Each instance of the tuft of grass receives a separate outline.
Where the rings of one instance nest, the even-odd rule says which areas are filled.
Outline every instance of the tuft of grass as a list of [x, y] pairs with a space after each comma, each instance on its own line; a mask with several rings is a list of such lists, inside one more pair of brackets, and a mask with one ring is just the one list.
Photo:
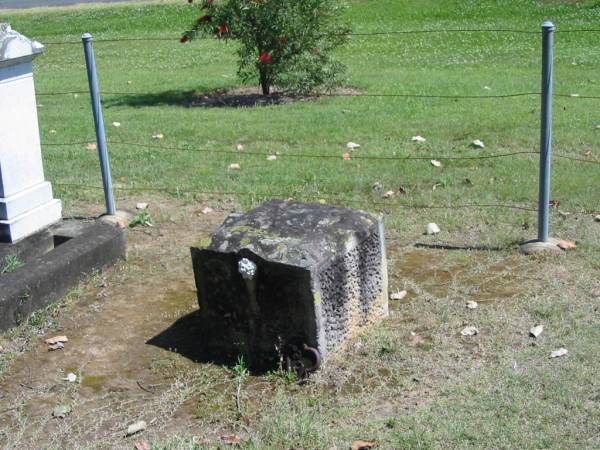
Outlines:
[[3, 263], [0, 269], [0, 274], [6, 274], [12, 272], [25, 264], [17, 255], [6, 255], [4, 258]]

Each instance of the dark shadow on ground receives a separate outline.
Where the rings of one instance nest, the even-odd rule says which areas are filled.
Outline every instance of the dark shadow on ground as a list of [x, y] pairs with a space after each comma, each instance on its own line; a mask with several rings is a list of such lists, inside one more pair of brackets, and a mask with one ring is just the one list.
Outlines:
[[[146, 344], [152, 345], [169, 351], [177, 353], [195, 362], [204, 363], [212, 363], [230, 366], [234, 364], [238, 356], [237, 352], [231, 354], [221, 349], [212, 348], [209, 344], [208, 333], [210, 333], [210, 326], [202, 322], [199, 312], [195, 311], [182, 317], [177, 320], [169, 327], [147, 341]], [[228, 339], [224, 335], [223, 339]], [[223, 333], [226, 334], [225, 329]]]
[[201, 107], [208, 108], [246, 108], [288, 104], [294, 102], [316, 100], [320, 98], [320, 94], [298, 95], [282, 92], [275, 92], [267, 96], [261, 94], [257, 88], [249, 87], [229, 90], [220, 89], [211, 91], [199, 89], [200, 90], [177, 91], [173, 90], [153, 93], [104, 93], [104, 103], [105, 107], [118, 106], [146, 107], [159, 106]]

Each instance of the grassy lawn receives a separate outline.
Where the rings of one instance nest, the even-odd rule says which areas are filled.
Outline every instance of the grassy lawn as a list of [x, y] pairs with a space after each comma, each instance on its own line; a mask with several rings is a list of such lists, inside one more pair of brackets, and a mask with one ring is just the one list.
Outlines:
[[[234, 44], [204, 39], [181, 45], [177, 39], [198, 13], [183, 0], [150, 4], [90, 6], [50, 10], [13, 11], [2, 15], [16, 30], [47, 45], [47, 52], [34, 63], [38, 94], [88, 90], [81, 45], [60, 45], [90, 31], [96, 39], [141, 38], [123, 42], [99, 42], [95, 45], [113, 173], [118, 202], [123, 208], [157, 188], [165, 188], [160, 200], [167, 204], [249, 207], [271, 197], [318, 200], [385, 213], [388, 234], [391, 288], [410, 290], [409, 302], [392, 304], [392, 317], [364, 335], [305, 388], [261, 377], [249, 383], [246, 419], [235, 416], [228, 390], [209, 392], [198, 401], [194, 423], [242, 434], [246, 448], [348, 448], [353, 439], [374, 439], [383, 448], [600, 448], [600, 312], [600, 224], [593, 220], [600, 211], [600, 165], [561, 158], [554, 159], [552, 197], [560, 202], [551, 217], [551, 235], [578, 241], [578, 250], [560, 258], [526, 258], [516, 255], [512, 244], [535, 236], [539, 158], [534, 153], [487, 159], [444, 159], [539, 151], [539, 96], [479, 99], [336, 96], [256, 108], [188, 107], [189, 103], [215, 91], [238, 88]], [[346, 16], [356, 32], [456, 29], [512, 29], [537, 31], [545, 18], [556, 23], [555, 92], [568, 96], [555, 98], [554, 149], [557, 155], [600, 161], [600, 111], [597, 100], [581, 96], [600, 96], [600, 33], [564, 33], [560, 30], [600, 29], [600, 4], [596, 1], [562, 1], [352, 0]], [[348, 66], [347, 87], [362, 94], [403, 94], [479, 96], [540, 91], [541, 36], [537, 34], [464, 32], [354, 36], [338, 56]], [[102, 191], [81, 186], [101, 186], [97, 154], [84, 144], [95, 140], [88, 95], [39, 95], [39, 114], [46, 174], [69, 215], [103, 202]], [[438, 240], [459, 244], [484, 244], [507, 249], [500, 251], [415, 251], [413, 242], [428, 240], [422, 236], [426, 222], [437, 222], [443, 230]], [[185, 433], [181, 439], [158, 436], [163, 448], [194, 448]], [[539, 340], [528, 338], [529, 327], [541, 321], [547, 329]], [[341, 159], [349, 140], [361, 144], [349, 162]], [[460, 337], [461, 328], [474, 323], [481, 333], [473, 338]], [[526, 208], [457, 208], [464, 204], [509, 205]], [[549, 352], [562, 346], [570, 350], [568, 357], [548, 359]], [[463, 307], [469, 298], [481, 303], [473, 312]], [[381, 193], [402, 188], [403, 193], [384, 200]], [[469, 147], [474, 138], [486, 142], [484, 150]], [[190, 382], [209, 383], [212, 372]], [[410, 142], [415, 134], [426, 137], [426, 143]], [[443, 167], [434, 167], [428, 159], [441, 160]], [[241, 170], [227, 169], [231, 163], [240, 163]], [[278, 154], [277, 161], [267, 161], [268, 154]], [[409, 156], [425, 157], [421, 160], [401, 160]]]

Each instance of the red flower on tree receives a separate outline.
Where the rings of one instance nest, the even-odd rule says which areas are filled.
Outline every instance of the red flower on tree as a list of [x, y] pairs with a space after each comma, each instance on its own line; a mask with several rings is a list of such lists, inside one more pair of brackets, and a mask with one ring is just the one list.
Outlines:
[[189, 41], [189, 37], [185, 35], [180, 38], [180, 43], [185, 43]]
[[272, 56], [267, 52], [262, 52], [259, 57], [259, 61], [267, 63], [271, 63], [272, 61]]
[[228, 32], [229, 30], [229, 29], [226, 23], [224, 23], [219, 26], [218, 31], [220, 34], [224, 34]]

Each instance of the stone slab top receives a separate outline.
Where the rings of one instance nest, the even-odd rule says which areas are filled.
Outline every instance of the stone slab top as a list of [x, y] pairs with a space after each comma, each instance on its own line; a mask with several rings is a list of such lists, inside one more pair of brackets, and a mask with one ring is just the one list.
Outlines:
[[44, 49], [43, 45], [36, 41], [33, 41], [12, 29], [10, 25], [6, 23], [0, 23], [0, 63], [7, 61], [18, 59], [29, 56], [34, 56], [43, 53]]
[[311, 204], [280, 200], [271, 200], [244, 214], [231, 214], [211, 236], [209, 250], [225, 253], [236, 253], [243, 249], [247, 249], [262, 258], [271, 261], [310, 269], [329, 263], [345, 254], [369, 236], [379, 227], [379, 218], [364, 211], [354, 210], [323, 204]]

